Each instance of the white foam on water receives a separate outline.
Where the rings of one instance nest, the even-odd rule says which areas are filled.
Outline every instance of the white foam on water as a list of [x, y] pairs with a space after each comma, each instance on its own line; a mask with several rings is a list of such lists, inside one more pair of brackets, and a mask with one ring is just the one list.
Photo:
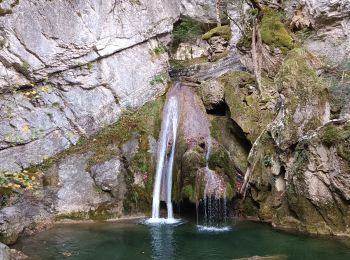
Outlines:
[[231, 230], [232, 228], [229, 226], [220, 227], [210, 226], [197, 225], [197, 228], [199, 232], [227, 232]]
[[150, 225], [173, 225], [182, 224], [185, 222], [181, 219], [169, 218], [148, 218], [150, 219], [146, 219], [140, 222], [143, 224]]

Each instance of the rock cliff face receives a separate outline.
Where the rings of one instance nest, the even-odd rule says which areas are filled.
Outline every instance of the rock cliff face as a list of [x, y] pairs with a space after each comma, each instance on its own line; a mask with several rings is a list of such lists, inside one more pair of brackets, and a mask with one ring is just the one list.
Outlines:
[[31, 165], [39, 163], [76, 143], [80, 136], [89, 135], [106, 126], [117, 121], [122, 111], [131, 108], [136, 108], [164, 93], [167, 79], [167, 52], [155, 56], [152, 50], [167, 44], [174, 24], [179, 18], [180, 14], [194, 16], [204, 21], [213, 21], [214, 9], [202, 1], [107, 1], [101, 2], [91, 1], [6, 1], [0, 4], [3, 10], [11, 10], [9, 14], [0, 17], [1, 30], [0, 67], [1, 114], [0, 145], [0, 171], [18, 171]]

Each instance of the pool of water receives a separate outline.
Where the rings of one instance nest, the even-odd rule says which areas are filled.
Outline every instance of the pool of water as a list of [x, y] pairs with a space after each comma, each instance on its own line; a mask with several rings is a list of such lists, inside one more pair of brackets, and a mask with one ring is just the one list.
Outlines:
[[299, 235], [290, 234], [272, 229], [269, 225], [251, 222], [240, 222], [229, 226], [225, 231], [217, 232], [203, 228], [198, 228], [193, 222], [186, 222], [180, 225], [146, 225], [128, 222], [129, 223], [112, 223], [61, 225], [32, 237], [20, 240], [16, 247], [21, 250], [31, 258], [36, 260], [47, 259], [69, 259], [73, 260], [106, 259], [153, 259], [166, 260], [179, 259], [183, 260], [190, 259], [200, 260], [205, 259], [232, 259], [260, 255], [284, 255], [291, 259], [311, 259], [324, 260], [350, 259], [350, 245], [342, 241], [315, 238]]

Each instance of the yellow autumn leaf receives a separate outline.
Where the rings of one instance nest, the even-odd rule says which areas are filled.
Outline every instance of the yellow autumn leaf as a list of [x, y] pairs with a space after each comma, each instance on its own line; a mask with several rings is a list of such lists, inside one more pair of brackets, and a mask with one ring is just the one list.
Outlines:
[[30, 126], [26, 125], [22, 127], [22, 131], [24, 132], [28, 132], [29, 131], [29, 127]]

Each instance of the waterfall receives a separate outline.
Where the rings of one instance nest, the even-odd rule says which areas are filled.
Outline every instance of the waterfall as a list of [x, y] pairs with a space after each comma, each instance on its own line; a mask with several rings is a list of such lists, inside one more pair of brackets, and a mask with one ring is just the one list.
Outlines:
[[[173, 164], [174, 158], [177, 132], [179, 117], [179, 101], [177, 95], [173, 94], [174, 90], [175, 89], [179, 88], [180, 84], [176, 84], [167, 99], [163, 112], [163, 119], [161, 129], [161, 133], [159, 143], [158, 158], [157, 162], [156, 175], [154, 185], [153, 195], [152, 210], [152, 220], [156, 221], [159, 217], [160, 214], [159, 209], [160, 204], [161, 188], [162, 180], [166, 179], [166, 184], [165, 188], [166, 196], [165, 200], [166, 202], [168, 215], [168, 220], [173, 220], [173, 210], [171, 198], [172, 192], [172, 180]], [[171, 147], [170, 154], [169, 159], [167, 155], [167, 150], [169, 142], [171, 142]]]
[[[227, 209], [226, 194], [226, 190], [223, 178], [219, 176], [213, 171], [209, 167], [209, 159], [212, 143], [210, 135], [209, 135], [206, 141], [206, 155], [205, 153], [206, 166], [202, 172], [205, 181], [205, 185], [203, 201], [204, 213], [204, 225], [202, 226], [199, 225], [199, 229], [203, 231], [227, 231], [228, 227], [222, 225], [222, 224], [226, 225]], [[224, 203], [220, 203], [222, 199]], [[221, 221], [223, 223], [218, 223]], [[197, 211], [198, 215], [198, 208]], [[198, 220], [197, 221], [198, 226]]]

